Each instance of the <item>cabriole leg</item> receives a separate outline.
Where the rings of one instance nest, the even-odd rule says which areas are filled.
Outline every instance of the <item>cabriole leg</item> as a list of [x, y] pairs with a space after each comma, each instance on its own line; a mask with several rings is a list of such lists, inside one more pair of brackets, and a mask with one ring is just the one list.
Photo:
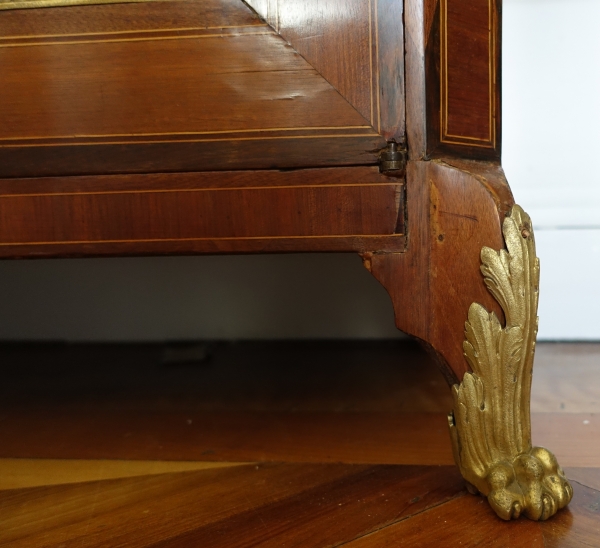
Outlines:
[[418, 162], [410, 162], [407, 171], [408, 247], [404, 254], [371, 253], [364, 256], [365, 264], [388, 291], [392, 299], [398, 328], [420, 339], [437, 357], [454, 393], [454, 408], [450, 415], [450, 431], [456, 461], [471, 491], [483, 494], [500, 517], [507, 520], [524, 515], [533, 520], [546, 520], [570, 502], [573, 491], [553, 454], [544, 448], [532, 447], [530, 412], [531, 377], [537, 330], [537, 311], [539, 284], [539, 268], [531, 222], [526, 213], [514, 203], [500, 167], [481, 162]]

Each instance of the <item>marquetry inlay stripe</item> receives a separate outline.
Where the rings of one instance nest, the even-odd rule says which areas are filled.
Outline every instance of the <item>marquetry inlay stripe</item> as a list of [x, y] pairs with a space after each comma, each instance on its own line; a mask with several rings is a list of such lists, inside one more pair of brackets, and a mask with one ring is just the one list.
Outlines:
[[373, 127], [379, 134], [381, 130], [381, 119], [380, 96], [379, 90], [380, 86], [379, 49], [378, 4], [378, 0], [369, 0], [368, 6], [369, 12], [369, 55], [370, 77], [370, 101], [371, 109], [370, 120]]
[[71, 6], [84, 5], [97, 5], [104, 4], [127, 3], [136, 3], [158, 1], [175, 1], [173, 0], [0, 0], [0, 10], [19, 9], [28, 9]]
[[375, 53], [376, 64], [375, 71], [376, 76], [373, 83], [375, 87], [376, 108], [377, 114], [376, 113], [377, 130], [379, 134], [381, 131], [381, 105], [380, 82], [380, 68], [379, 61], [380, 55], [379, 24], [378, 1], [376, 1], [374, 7], [374, 16], [375, 20], [374, 24], [375, 32], [375, 44], [376, 48]]
[[449, 126], [450, 111], [449, 82], [449, 75], [453, 69], [449, 54], [448, 40], [449, 36], [448, 21], [448, 7], [449, 3], [457, 0], [440, 0], [441, 51], [440, 82], [441, 87], [440, 94], [440, 113], [441, 121], [440, 128], [441, 134], [440, 139], [442, 143], [448, 144], [487, 148], [496, 148], [496, 126], [495, 113], [496, 109], [495, 96], [496, 74], [497, 70], [495, 58], [497, 25], [495, 20], [496, 16], [496, 0], [487, 0], [488, 16], [488, 50], [489, 54], [488, 61], [488, 87], [489, 99], [488, 106], [489, 112], [488, 116], [489, 132], [486, 138], [465, 134], [455, 134]]
[[0, 36], [0, 44], [3, 41], [32, 39], [67, 38], [81, 37], [102, 36], [123, 36], [141, 34], [167, 33], [174, 32], [197, 32], [206, 31], [206, 32], [231, 29], [254, 29], [263, 27], [270, 28], [263, 23], [259, 22], [252, 25], [224, 25], [212, 27], [186, 27], [168, 28], [146, 29], [95, 32], [75, 33], [53, 34], [20, 35]]
[[[182, 138], [185, 134], [165, 134], [165, 136], [174, 135], [175, 139], [148, 139], [153, 134], [137, 134], [128, 139], [123, 136], [119, 139], [99, 137], [95, 140], [85, 141], [77, 141], [67, 137], [43, 138], [43, 142], [37, 142], [39, 138], [24, 138], [18, 141], [13, 139], [0, 145], [0, 148], [11, 148], [73, 146], [116, 145], [139, 144], [164, 144], [185, 142], [186, 143], [199, 143], [243, 141], [287, 140], [304, 139], [326, 139], [371, 137], [377, 135], [371, 131], [360, 133], [318, 134], [300, 135], [282, 135], [276, 136], [266, 135], [253, 137], [243, 136], [233, 136], [209, 138], [195, 138], [199, 133], [190, 134], [190, 138]], [[270, 130], [258, 130], [262, 132]]]
[[349, 240], [358, 238], [368, 240], [395, 239], [402, 238], [404, 234], [370, 234], [366, 235], [362, 234], [335, 234], [331, 235], [293, 236], [250, 236], [240, 237], [236, 236], [228, 237], [173, 238], [155, 239], [128, 239], [107, 240], [51, 241], [29, 242], [0, 242], [0, 247], [37, 246], [58, 246], [100, 244], [127, 244], [134, 243], [141, 244], [189, 242], [187, 243], [200, 242], [223, 242], [228, 241], [233, 242], [237, 241], [241, 242], [250, 241], [287, 241], [334, 240]]
[[168, 194], [186, 192], [192, 193], [197, 192], [225, 192], [275, 190], [302, 189], [346, 188], [386, 187], [400, 187], [403, 185], [396, 183], [389, 183], [362, 183], [340, 184], [302, 185], [270, 186], [236, 187], [194, 188], [168, 189], [127, 190], [76, 192], [27, 193], [13, 194], [4, 194], [0, 195], [0, 199], [16, 198], [59, 197], [99, 196], [108, 195], [149, 194]]
[[0, 40], [0, 48], [30, 47], [41, 46], [59, 46], [89, 44], [133, 42], [202, 39], [227, 38], [246, 36], [258, 36], [265, 35], [272, 36], [275, 34], [267, 25], [259, 26], [237, 27], [209, 29], [193, 29], [187, 30], [175, 29], [156, 31], [136, 31], [127, 35], [123, 34], [117, 35], [117, 33], [69, 35], [58, 36], [18, 37], [11, 40], [6, 39]]

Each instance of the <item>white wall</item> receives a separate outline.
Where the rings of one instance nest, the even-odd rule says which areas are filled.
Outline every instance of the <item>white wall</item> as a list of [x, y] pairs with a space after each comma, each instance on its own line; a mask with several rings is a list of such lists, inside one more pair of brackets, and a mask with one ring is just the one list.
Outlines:
[[[395, 337], [391, 305], [383, 288], [363, 269], [356, 255], [289, 255], [285, 256], [205, 257], [0, 262], [0, 339], [145, 340], [205, 338]], [[538, 253], [542, 261], [542, 279], [540, 339], [600, 339], [600, 290], [597, 281], [600, 274], [600, 180], [593, 163], [600, 154], [600, 69], [600, 0], [504, 0], [504, 165], [518, 202], [530, 212], [536, 226]]]
[[503, 164], [517, 201], [531, 214], [536, 230], [536, 238], [542, 269], [539, 335], [541, 339], [600, 339], [600, 284], [600, 172], [594, 167], [600, 155], [600, 33], [600, 0], [504, 0], [503, 77]]

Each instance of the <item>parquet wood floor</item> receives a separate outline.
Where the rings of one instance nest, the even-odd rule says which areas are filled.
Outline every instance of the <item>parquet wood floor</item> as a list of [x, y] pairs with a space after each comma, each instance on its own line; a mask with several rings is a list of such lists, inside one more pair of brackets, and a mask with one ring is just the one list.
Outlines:
[[535, 443], [553, 448], [574, 484], [575, 494], [571, 507], [541, 525], [524, 519], [509, 524], [498, 519], [481, 498], [468, 495], [452, 460], [445, 416], [451, 405], [449, 390], [430, 360], [415, 344], [405, 341], [384, 342], [313, 342], [216, 344], [189, 346], [142, 345], [0, 345], [0, 546], [31, 547], [303, 547], [347, 546], [351, 548], [488, 546], [493, 547], [600, 547], [600, 345], [539, 344], [532, 397]]

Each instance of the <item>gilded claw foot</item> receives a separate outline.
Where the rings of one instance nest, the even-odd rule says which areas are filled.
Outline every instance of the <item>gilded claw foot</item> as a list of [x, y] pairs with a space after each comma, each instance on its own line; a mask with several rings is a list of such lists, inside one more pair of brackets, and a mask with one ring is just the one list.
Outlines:
[[511, 465], [507, 462], [502, 462], [494, 466], [485, 480], [487, 487], [480, 491], [487, 496], [489, 503], [499, 516], [504, 520], [516, 519], [522, 514], [533, 520], [546, 520], [570, 502], [573, 494], [572, 488], [553, 454], [544, 448], [536, 447], [516, 458]]
[[469, 311], [464, 352], [473, 372], [465, 374], [462, 383], [454, 386], [454, 410], [450, 417], [450, 427], [455, 458], [463, 475], [470, 485], [487, 497], [492, 507], [501, 518], [508, 520], [524, 515], [532, 520], [546, 520], [570, 502], [573, 491], [554, 455], [544, 448], [532, 448], [529, 406], [533, 360], [537, 330], [537, 315], [539, 270], [530, 218], [516, 205], [504, 222], [503, 231], [507, 249], [496, 252], [488, 248], [482, 249], [482, 271], [487, 288], [503, 308], [506, 318], [506, 327], [502, 327], [495, 314], [489, 314], [481, 305], [473, 304]]

